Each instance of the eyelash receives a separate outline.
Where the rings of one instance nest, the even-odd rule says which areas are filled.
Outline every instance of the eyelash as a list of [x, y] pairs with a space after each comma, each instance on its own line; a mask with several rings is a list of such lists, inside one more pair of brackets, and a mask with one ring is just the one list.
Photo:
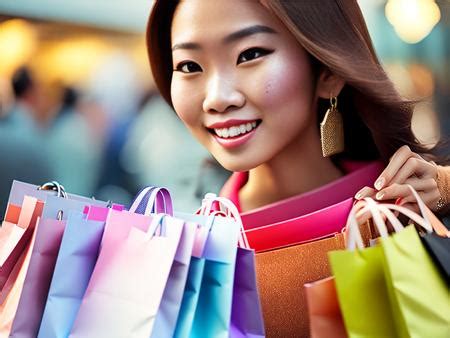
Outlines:
[[[248, 62], [261, 57], [269, 54], [273, 52], [274, 51], [262, 48], [257, 47], [253, 47], [246, 50], [241, 53], [238, 58], [237, 65], [243, 62]], [[241, 61], [241, 58], [245, 55], [251, 53], [256, 54], [260, 54], [255, 57], [248, 59], [250, 60]]]
[[[273, 50], [270, 50], [262, 48], [257, 47], [253, 47], [248, 49], [244, 51], [238, 56], [237, 65], [242, 64], [240, 63], [248, 62], [269, 54], [273, 52]], [[201, 71], [201, 67], [196, 63], [191, 61], [180, 62], [176, 67], [175, 70], [183, 73], [188, 74], [199, 71]], [[189, 66], [194, 66], [195, 69], [190, 71], [184, 71], [183, 69], [186, 65], [189, 69]], [[243, 57], [247, 56], [252, 52], [254, 57], [247, 58], [247, 60], [242, 60]]]

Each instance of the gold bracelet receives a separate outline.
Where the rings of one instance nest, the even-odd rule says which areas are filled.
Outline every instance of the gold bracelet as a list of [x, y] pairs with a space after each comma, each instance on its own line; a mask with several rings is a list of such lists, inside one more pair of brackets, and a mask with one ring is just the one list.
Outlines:
[[449, 187], [445, 178], [444, 176], [443, 178], [442, 172], [444, 168], [440, 166], [437, 166], [437, 175], [436, 179], [435, 179], [440, 193], [440, 197], [436, 205], [435, 212], [439, 213], [445, 209], [449, 201], [448, 201], [450, 193], [449, 191]]

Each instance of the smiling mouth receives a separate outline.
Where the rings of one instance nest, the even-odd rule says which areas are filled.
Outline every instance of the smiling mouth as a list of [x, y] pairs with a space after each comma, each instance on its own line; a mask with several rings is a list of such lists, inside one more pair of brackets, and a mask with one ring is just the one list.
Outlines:
[[220, 138], [225, 139], [231, 139], [240, 137], [253, 131], [261, 124], [262, 120], [255, 120], [255, 121], [244, 123], [226, 128], [207, 128], [210, 133]]

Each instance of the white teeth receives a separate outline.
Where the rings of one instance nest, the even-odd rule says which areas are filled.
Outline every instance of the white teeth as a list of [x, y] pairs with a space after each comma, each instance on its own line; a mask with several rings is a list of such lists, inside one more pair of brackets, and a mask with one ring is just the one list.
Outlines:
[[256, 128], [257, 124], [256, 120], [255, 122], [251, 122], [237, 126], [229, 127], [231, 128], [226, 128], [214, 129], [215, 132], [219, 137], [224, 138], [234, 137], [243, 134], [247, 133], [251, 131]]

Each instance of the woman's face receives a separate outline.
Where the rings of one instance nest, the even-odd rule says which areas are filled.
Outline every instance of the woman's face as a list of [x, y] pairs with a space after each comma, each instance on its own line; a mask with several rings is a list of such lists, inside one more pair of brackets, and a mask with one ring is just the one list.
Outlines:
[[172, 102], [178, 115], [195, 136], [226, 169], [233, 171], [246, 171], [268, 162], [295, 142], [301, 142], [306, 130], [317, 129], [314, 114], [316, 104], [315, 81], [308, 54], [279, 20], [257, 1], [227, 0], [182, 0], [178, 6], [173, 19], [171, 35], [174, 72], [171, 85]]

